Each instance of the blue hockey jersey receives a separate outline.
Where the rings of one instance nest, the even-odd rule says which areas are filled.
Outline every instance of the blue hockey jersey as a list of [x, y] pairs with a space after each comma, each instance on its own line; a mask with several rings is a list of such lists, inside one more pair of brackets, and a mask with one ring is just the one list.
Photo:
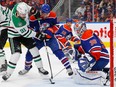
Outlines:
[[[47, 38], [51, 38], [58, 29], [57, 25], [56, 27], [57, 21], [57, 17], [55, 12], [51, 11], [50, 12], [47, 18], [45, 20], [42, 16], [40, 19], [36, 19], [33, 14], [31, 17], [30, 15], [30, 26], [34, 28], [35, 28], [35, 31], [45, 32], [47, 34]], [[35, 27], [33, 27], [33, 26], [34, 26]]]
[[83, 33], [83, 34], [81, 38], [81, 43], [78, 47], [79, 52], [83, 53], [87, 53], [94, 57], [97, 62], [100, 58], [109, 59], [109, 55], [108, 52], [103, 43], [95, 33], [90, 29], [89, 29], [87, 30]]
[[61, 26], [60, 27], [56, 33], [55, 34], [58, 40], [64, 45], [66, 45], [68, 39], [69, 40], [74, 42], [78, 42], [79, 40], [77, 37], [73, 36], [72, 32], [72, 28], [71, 28], [67, 25], [65, 24]]

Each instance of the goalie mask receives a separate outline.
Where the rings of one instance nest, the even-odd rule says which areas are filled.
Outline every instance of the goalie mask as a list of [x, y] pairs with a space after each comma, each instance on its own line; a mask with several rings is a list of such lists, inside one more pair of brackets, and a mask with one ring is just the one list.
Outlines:
[[74, 30], [76, 34], [80, 39], [83, 33], [86, 29], [86, 25], [85, 22], [81, 21], [74, 24]]

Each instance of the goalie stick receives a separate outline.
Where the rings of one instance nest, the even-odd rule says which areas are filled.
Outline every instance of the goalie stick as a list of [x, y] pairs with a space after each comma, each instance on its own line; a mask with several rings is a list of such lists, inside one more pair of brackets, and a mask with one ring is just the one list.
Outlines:
[[55, 82], [53, 82], [53, 74], [51, 64], [48, 51], [45, 39], [44, 41], [44, 45], [46, 49], [48, 60], [49, 65], [51, 74], [51, 76], [49, 80], [50, 80], [51, 84], [55, 84]]
[[60, 74], [65, 68], [64, 68], [57, 73], [56, 72], [56, 76], [55, 74], [54, 77], [52, 78], [54, 78]]

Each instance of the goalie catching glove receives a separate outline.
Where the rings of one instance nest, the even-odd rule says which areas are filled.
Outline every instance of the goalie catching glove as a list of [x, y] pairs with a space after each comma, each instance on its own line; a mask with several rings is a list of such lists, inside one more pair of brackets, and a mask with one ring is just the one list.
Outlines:
[[92, 70], [92, 68], [95, 64], [96, 63], [95, 59], [90, 56], [90, 55], [85, 53], [85, 55], [82, 55], [78, 60], [78, 65], [81, 71], [85, 72], [88, 71]]

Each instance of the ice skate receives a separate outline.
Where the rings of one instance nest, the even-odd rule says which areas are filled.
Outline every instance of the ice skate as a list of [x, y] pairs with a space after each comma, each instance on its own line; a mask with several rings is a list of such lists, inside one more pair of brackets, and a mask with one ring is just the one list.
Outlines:
[[6, 63], [1, 65], [0, 72], [6, 71], [7, 69], [7, 61], [4, 62]]
[[38, 68], [39, 72], [40, 73], [44, 75], [48, 75], [50, 73], [47, 71], [42, 67], [43, 68]]
[[6, 71], [7, 69], [7, 65], [6, 64], [2, 64], [0, 70], [0, 72]]
[[28, 73], [32, 67], [32, 66], [28, 69], [24, 69], [19, 71], [18, 74], [20, 75], [24, 75]]
[[109, 71], [105, 74], [107, 74], [106, 79], [103, 83], [105, 83], [102, 85], [107, 86], [108, 86], [110, 81], [110, 75]]
[[6, 73], [6, 74], [2, 76], [2, 79], [6, 81], [11, 75], [11, 74]]
[[24, 75], [30, 71], [28, 70], [24, 69], [18, 72], [19, 75]]
[[114, 76], [116, 82], [116, 66], [114, 69]]
[[73, 75], [73, 72], [71, 68], [67, 69], [67, 71], [69, 76]]

